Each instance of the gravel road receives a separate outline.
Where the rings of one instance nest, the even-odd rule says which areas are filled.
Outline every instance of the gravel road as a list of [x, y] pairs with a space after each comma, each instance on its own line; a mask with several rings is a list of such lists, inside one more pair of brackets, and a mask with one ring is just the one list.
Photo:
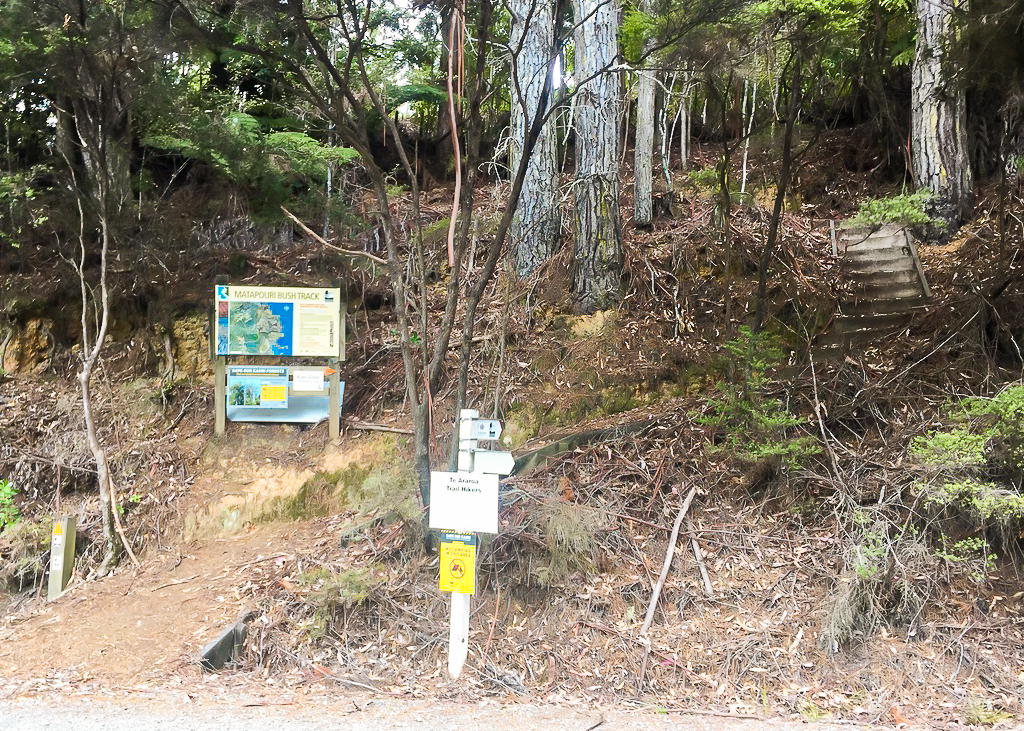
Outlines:
[[785, 722], [635, 710], [493, 702], [464, 703], [430, 700], [385, 699], [341, 694], [331, 697], [303, 697], [290, 700], [269, 700], [243, 695], [204, 697], [182, 691], [156, 691], [126, 694], [123, 698], [87, 696], [66, 697], [54, 692], [0, 701], [0, 731], [165, 731], [401, 731], [631, 731], [825, 731], [850, 730], [851, 724]]

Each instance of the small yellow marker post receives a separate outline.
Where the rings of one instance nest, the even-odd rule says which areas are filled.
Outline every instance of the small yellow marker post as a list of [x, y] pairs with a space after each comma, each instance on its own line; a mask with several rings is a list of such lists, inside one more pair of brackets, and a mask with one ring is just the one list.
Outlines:
[[47, 601], [52, 601], [60, 596], [69, 582], [74, 563], [76, 535], [76, 521], [74, 517], [64, 517], [55, 521], [51, 539], [51, 549]]

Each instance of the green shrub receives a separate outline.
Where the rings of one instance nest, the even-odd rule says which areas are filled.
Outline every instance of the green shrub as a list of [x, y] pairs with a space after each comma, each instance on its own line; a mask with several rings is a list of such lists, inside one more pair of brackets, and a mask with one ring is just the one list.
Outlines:
[[382, 580], [366, 569], [347, 569], [336, 572], [325, 567], [305, 572], [299, 578], [299, 584], [310, 590], [305, 603], [311, 614], [304, 624], [305, 633], [312, 640], [324, 639], [329, 633], [336, 617], [342, 612], [364, 604], [372, 600], [373, 595], [382, 584]]
[[17, 491], [11, 483], [11, 482], [5, 479], [0, 479], [0, 530], [19, 521], [21, 516], [15, 501]]
[[712, 187], [717, 186], [719, 174], [715, 167], [699, 169], [689, 172], [689, 178], [694, 185], [701, 187]]
[[976, 428], [987, 441], [987, 454], [990, 460], [996, 464], [1019, 473], [1024, 472], [1024, 386], [1016, 385], [1005, 389], [990, 399], [977, 397], [968, 399], [963, 403], [967, 416], [976, 420]]
[[990, 482], [968, 478], [958, 480], [949, 480], [930, 485], [919, 485], [919, 490], [924, 497], [925, 506], [948, 512], [953, 512], [961, 518], [966, 518], [975, 527], [982, 530], [995, 530], [1003, 541], [1011, 539], [1015, 529], [1024, 522], [1024, 497], [1016, 490]]
[[873, 199], [863, 202], [855, 215], [848, 220], [848, 224], [854, 226], [868, 226], [895, 223], [915, 225], [941, 225], [941, 222], [926, 213], [926, 207], [933, 197], [932, 193], [925, 188], [914, 193], [900, 195], [879, 199]]
[[913, 441], [910, 452], [931, 472], [928, 479], [917, 484], [924, 506], [939, 512], [940, 517], [961, 519], [976, 531], [992, 531], [1005, 543], [1014, 540], [1015, 534], [1024, 523], [1024, 494], [1020, 491], [1024, 477], [1024, 386], [1016, 385], [1005, 389], [992, 398], [968, 398], [952, 413], [950, 428], [934, 431]]
[[744, 461], [777, 460], [782, 467], [793, 469], [821, 450], [814, 436], [795, 434], [795, 429], [805, 423], [805, 419], [792, 413], [781, 400], [765, 396], [764, 391], [770, 380], [768, 375], [784, 361], [784, 355], [778, 338], [766, 333], [754, 336], [749, 327], [741, 327], [739, 337], [724, 344], [726, 351], [726, 370], [731, 374], [717, 396], [706, 398], [707, 409], [698, 418], [699, 422], [720, 427], [722, 440], [713, 448]]
[[975, 434], [966, 428], [955, 428], [948, 431], [934, 431], [925, 437], [918, 437], [913, 440], [911, 446], [912, 454], [923, 463], [938, 468], [950, 468], [981, 467], [985, 462], [985, 449], [989, 438], [984, 434]]

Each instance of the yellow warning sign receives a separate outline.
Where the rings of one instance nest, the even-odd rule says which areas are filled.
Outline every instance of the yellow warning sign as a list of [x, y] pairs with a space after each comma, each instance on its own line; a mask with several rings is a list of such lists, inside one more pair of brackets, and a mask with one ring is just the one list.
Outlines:
[[56, 522], [54, 528], [54, 535], [58, 535], [58, 536], [63, 534], [63, 528], [61, 522]]
[[442, 541], [440, 553], [440, 590], [468, 594], [475, 594], [476, 553], [476, 545], [459, 541]]

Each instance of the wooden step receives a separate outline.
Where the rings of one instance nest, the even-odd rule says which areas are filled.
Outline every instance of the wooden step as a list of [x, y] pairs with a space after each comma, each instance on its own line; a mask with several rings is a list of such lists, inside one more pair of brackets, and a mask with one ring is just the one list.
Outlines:
[[871, 226], [842, 229], [839, 236], [841, 246], [855, 246], [870, 240], [901, 238], [905, 236], [905, 228], [898, 224], [886, 224], [879, 226]]
[[875, 270], [844, 273], [843, 283], [858, 287], [875, 285], [875, 286], [911, 284], [920, 285], [920, 278], [916, 269], [912, 265], [909, 269], [889, 271]]
[[839, 332], [848, 332], [867, 329], [888, 329], [895, 330], [904, 328], [912, 321], [911, 313], [902, 313], [867, 314], [859, 316], [841, 316], [836, 319], [833, 325], [833, 329]]
[[844, 226], [840, 228], [840, 236], [844, 239], [859, 239], [869, 235], [896, 235], [904, 229], [904, 225], [893, 223], [888, 224], [857, 226]]
[[908, 248], [906, 240], [902, 237], [870, 237], [855, 244], [849, 244], [845, 250], [845, 256], [861, 255], [879, 251], [894, 250], [904, 250]]
[[819, 363], [826, 363], [839, 362], [844, 360], [846, 352], [842, 346], [837, 344], [830, 344], [816, 343], [813, 348], [815, 361]]
[[842, 316], [879, 315], [902, 313], [911, 313], [917, 310], [926, 309], [932, 301], [919, 295], [918, 297], [892, 300], [881, 300], [857, 297], [841, 298], [839, 308]]
[[851, 282], [842, 287], [842, 296], [846, 299], [891, 300], [900, 299], [910, 299], [923, 296], [924, 292], [919, 282], [911, 284], [903, 284], [859, 285]]
[[[914, 260], [907, 247], [898, 249], [874, 250], [856, 254], [850, 254], [843, 262], [840, 268], [845, 269], [849, 267], [858, 268], [888, 268], [892, 267], [901, 268], [905, 266], [915, 267]], [[901, 263], [908, 262], [908, 264]]]
[[843, 348], [848, 348], [854, 345], [875, 344], [883, 344], [891, 340], [898, 333], [891, 330], [879, 330], [870, 329], [851, 332], [829, 332], [822, 335], [818, 341], [818, 346], [826, 346], [830, 345]]

